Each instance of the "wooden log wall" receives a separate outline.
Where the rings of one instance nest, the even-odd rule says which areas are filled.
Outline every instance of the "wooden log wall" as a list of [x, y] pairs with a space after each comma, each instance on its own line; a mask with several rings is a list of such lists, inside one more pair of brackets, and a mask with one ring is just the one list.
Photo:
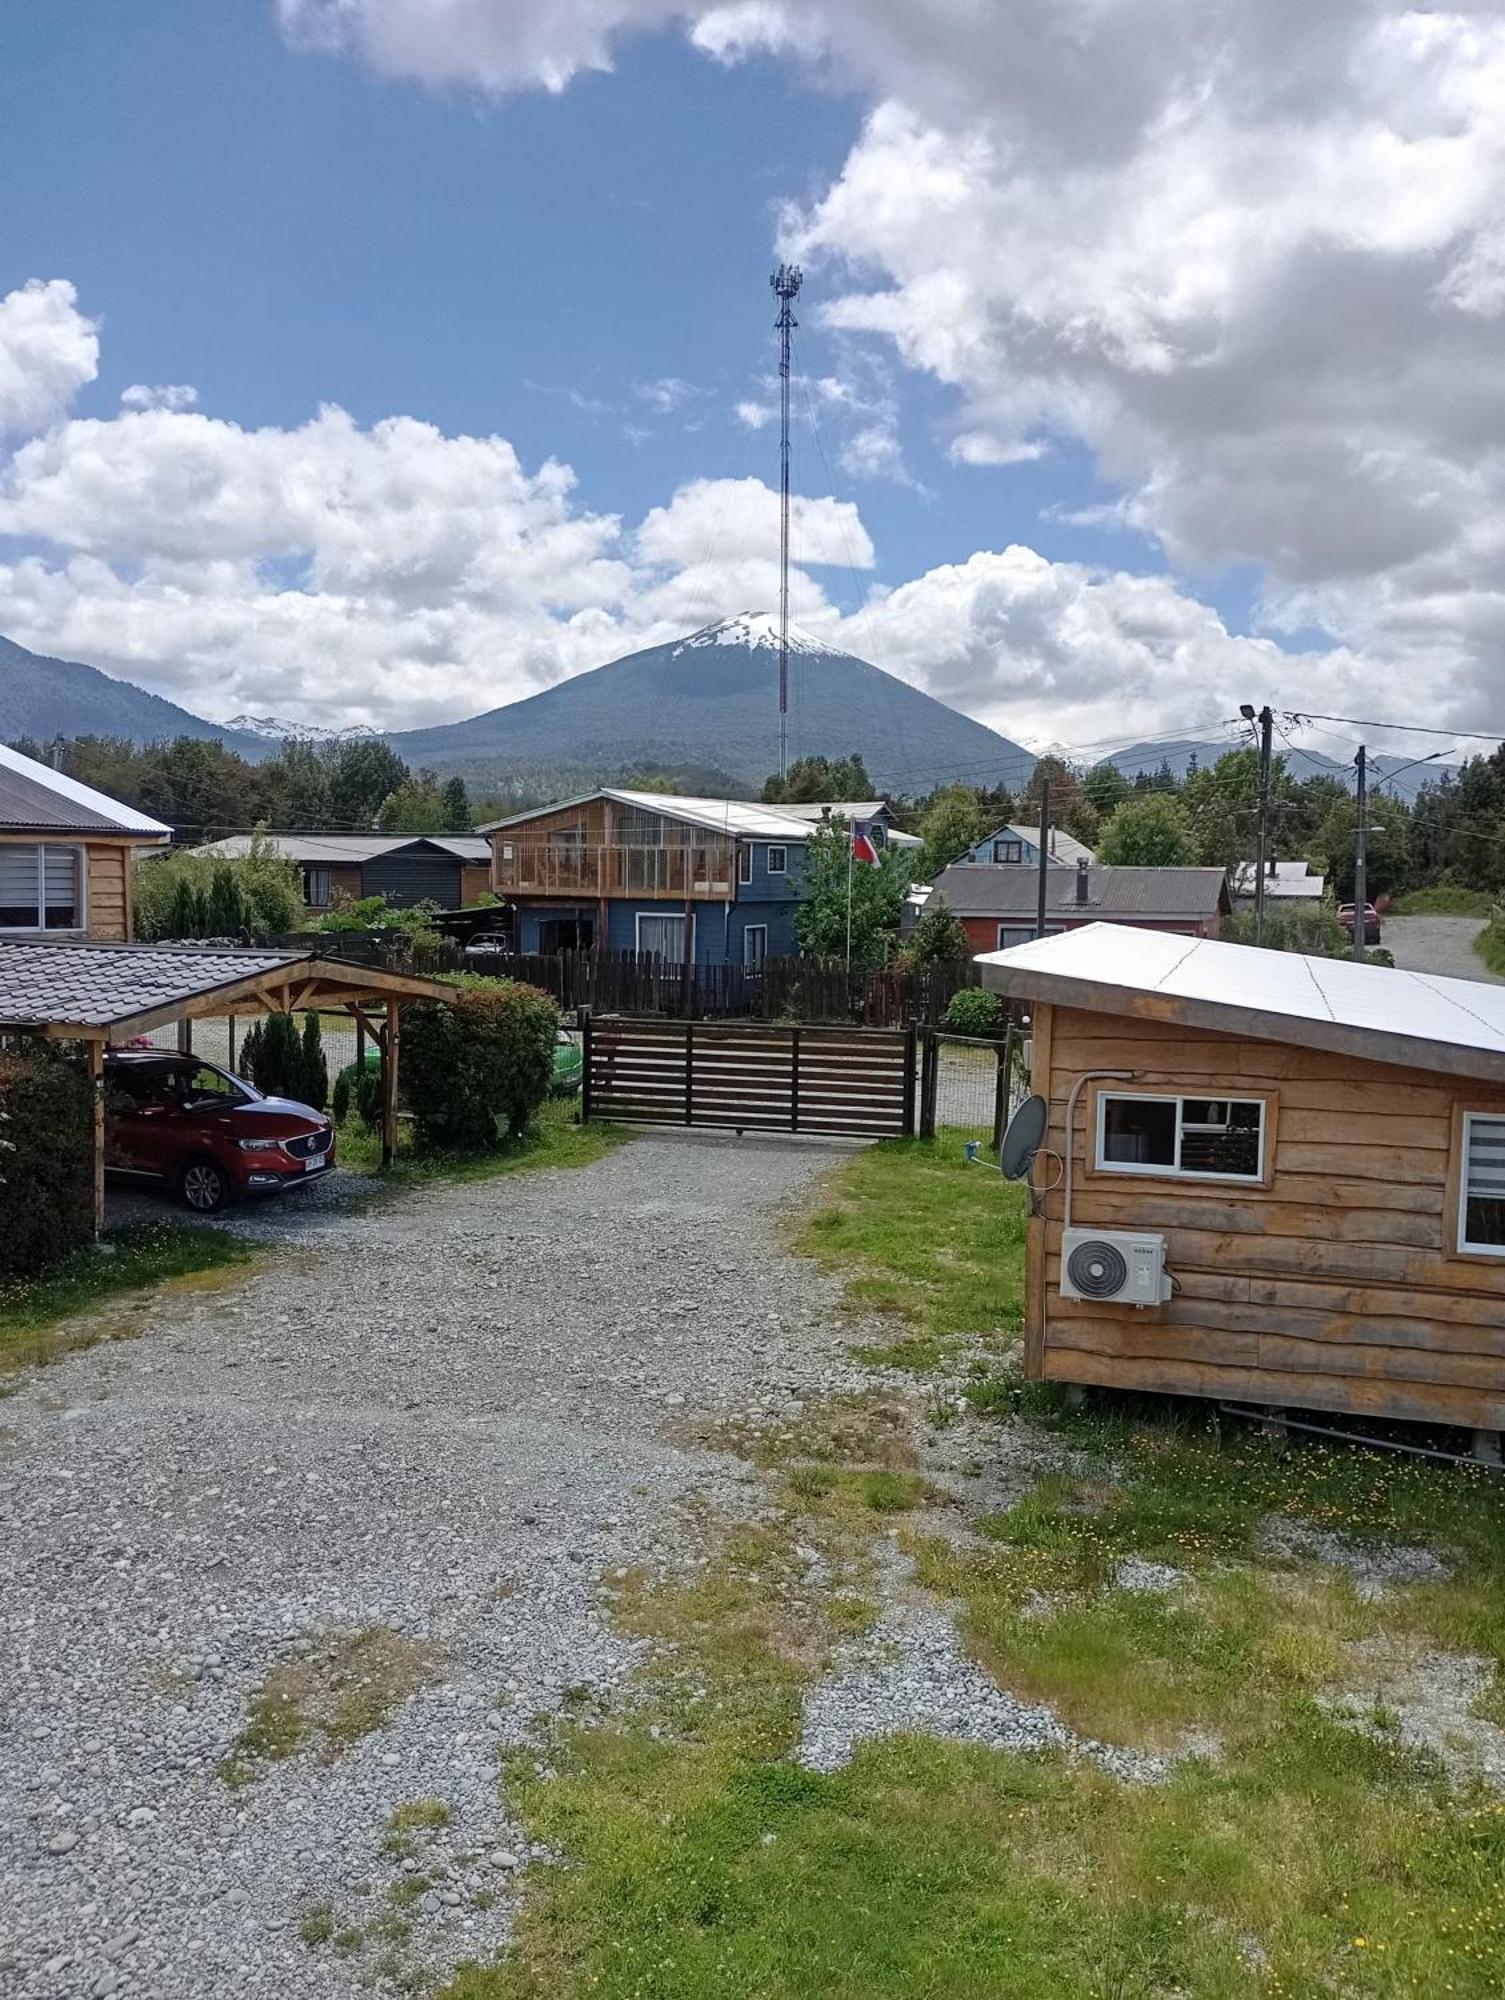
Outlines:
[[[1040, 1007], [1035, 1018], [1036, 1088], [1049, 1076], [1050, 1122], [1035, 1174], [1043, 1216], [1032, 1224], [1027, 1357], [1031, 1373], [1048, 1379], [1495, 1428], [1505, 1425], [1505, 1259], [1456, 1254], [1458, 1111], [1505, 1112], [1505, 1090], [1335, 1054], [1057, 1007]], [[1273, 1156], [1264, 1185], [1100, 1173], [1093, 1170], [1092, 1085], [1081, 1092], [1076, 1117], [1074, 1224], [1164, 1232], [1177, 1289], [1168, 1304], [1144, 1310], [1062, 1298], [1059, 1291], [1065, 1101], [1076, 1077], [1096, 1069], [1135, 1069], [1135, 1081], [1102, 1088], [1267, 1099]]]

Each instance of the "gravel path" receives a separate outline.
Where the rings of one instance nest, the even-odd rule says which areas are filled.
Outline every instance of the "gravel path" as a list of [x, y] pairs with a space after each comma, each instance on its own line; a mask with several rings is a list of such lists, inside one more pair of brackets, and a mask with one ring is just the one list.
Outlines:
[[[666, 1432], [678, 1415], [782, 1412], [856, 1382], [833, 1311], [838, 1284], [780, 1249], [777, 1210], [843, 1155], [836, 1147], [677, 1133], [645, 1136], [590, 1168], [430, 1190], [342, 1211], [338, 1200], [259, 1212], [251, 1232], [272, 1240], [267, 1260], [153, 1302], [142, 1338], [91, 1348], [32, 1375], [0, 1409], [0, 1994], [38, 2000], [115, 1995], [283, 2000], [355, 1995], [389, 1947], [438, 1973], [504, 1938], [521, 1843], [498, 1801], [497, 1752], [573, 1691], [611, 1685], [631, 1662], [600, 1605], [602, 1572], [672, 1548], [678, 1503], [693, 1492], [731, 1509], [757, 1503], [758, 1481], [741, 1463], [677, 1443]], [[372, 1626], [435, 1650], [436, 1677], [333, 1763], [300, 1752], [236, 1791], [217, 1772], [268, 1672]], [[367, 1935], [406, 1873], [416, 1889], [409, 1942], [312, 1949], [299, 1934], [304, 1918]], [[451, 1823], [418, 1836], [407, 1858], [383, 1850], [389, 1814], [413, 1799], [444, 1800]]]
[[1489, 983], [1505, 983], [1500, 976], [1491, 972], [1473, 948], [1473, 942], [1485, 925], [1477, 918], [1441, 915], [1387, 916], [1382, 923], [1382, 943], [1393, 955], [1396, 967]]

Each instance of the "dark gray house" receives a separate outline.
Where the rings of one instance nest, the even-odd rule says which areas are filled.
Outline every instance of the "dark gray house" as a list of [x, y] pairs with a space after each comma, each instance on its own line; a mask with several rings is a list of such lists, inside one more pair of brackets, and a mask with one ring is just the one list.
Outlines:
[[[315, 913], [339, 904], [381, 894], [394, 907], [432, 901], [448, 911], [472, 903], [489, 888], [490, 852], [486, 839], [478, 835], [392, 833], [364, 835], [282, 832], [265, 836], [265, 843], [302, 870], [304, 902]], [[240, 859], [250, 852], [254, 836], [236, 835], [196, 848], [193, 852], [212, 859]]]

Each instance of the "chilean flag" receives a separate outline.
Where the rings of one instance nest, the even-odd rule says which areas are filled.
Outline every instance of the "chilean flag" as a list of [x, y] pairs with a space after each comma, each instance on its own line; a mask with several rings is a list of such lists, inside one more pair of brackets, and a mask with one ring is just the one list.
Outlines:
[[852, 827], [851, 838], [851, 851], [854, 862], [875, 866], [879, 864], [879, 855], [871, 837], [868, 823], [863, 821], [855, 821]]

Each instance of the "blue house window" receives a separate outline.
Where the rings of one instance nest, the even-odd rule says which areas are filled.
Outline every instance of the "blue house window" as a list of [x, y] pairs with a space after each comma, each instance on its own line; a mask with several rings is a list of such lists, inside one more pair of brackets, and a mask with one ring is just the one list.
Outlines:
[[636, 919], [637, 950], [641, 953], [657, 955], [674, 962], [682, 962], [685, 954], [686, 920], [683, 914], [650, 914], [639, 912]]
[[766, 870], [771, 875], [782, 875], [787, 873], [787, 848], [781, 845], [769, 845], [766, 851]]
[[754, 971], [761, 969], [767, 956], [768, 926], [759, 924], [746, 926], [743, 933], [743, 964], [745, 970]]
[[738, 862], [738, 881], [743, 884], [751, 883], [753, 875], [753, 849], [751, 843], [744, 843], [739, 847]]

